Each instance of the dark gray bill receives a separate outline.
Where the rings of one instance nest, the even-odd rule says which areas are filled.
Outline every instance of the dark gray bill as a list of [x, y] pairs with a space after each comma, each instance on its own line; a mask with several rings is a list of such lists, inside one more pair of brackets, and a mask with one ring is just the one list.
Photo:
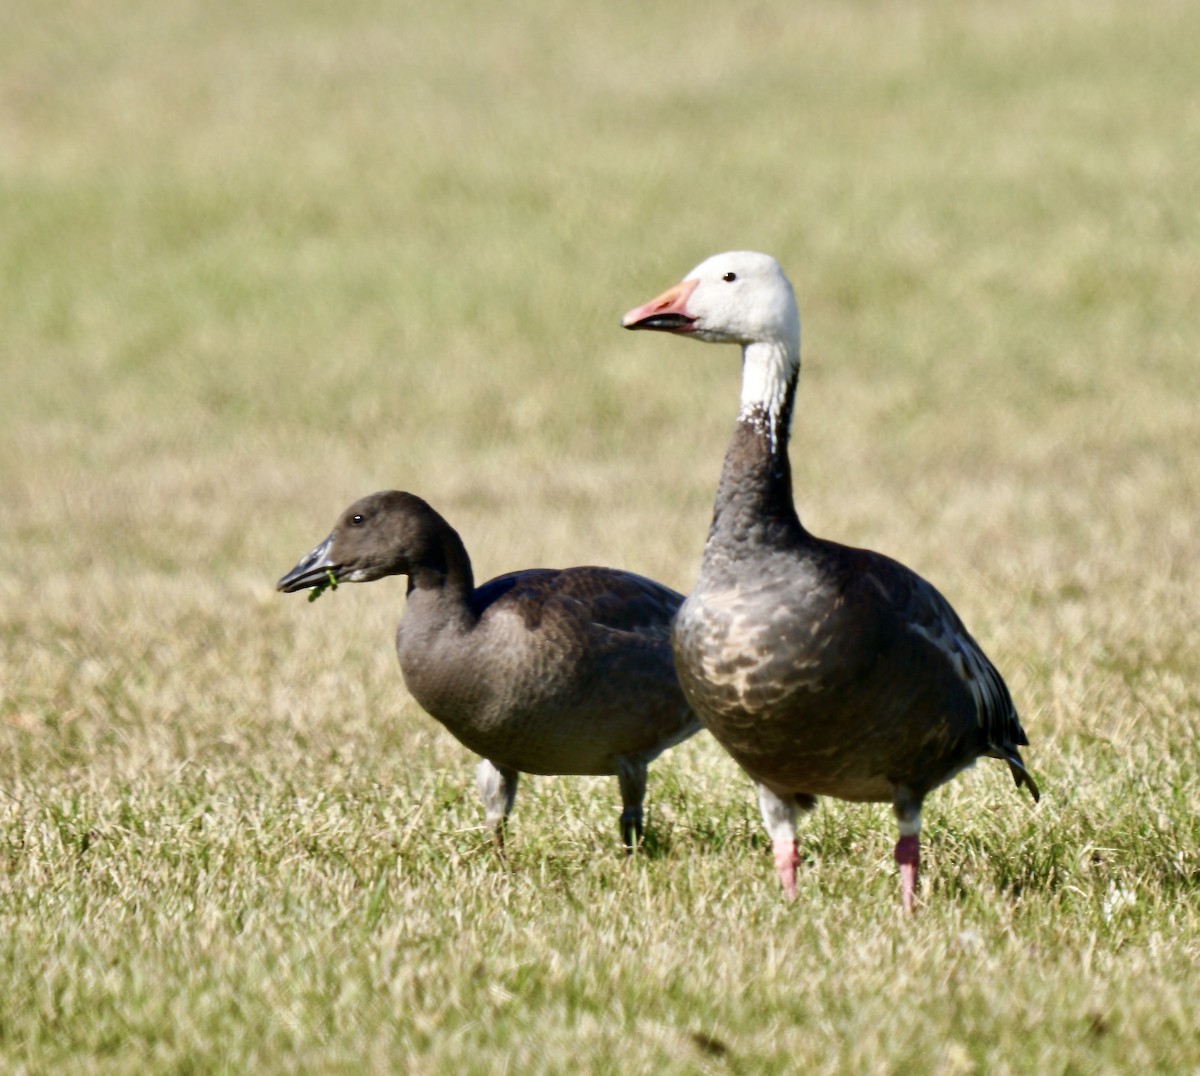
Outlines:
[[329, 575], [331, 571], [336, 578], [338, 566], [328, 556], [333, 543], [332, 534], [299, 561], [300, 562], [277, 582], [277, 590], [284, 592], [293, 592], [321, 585], [329, 585]]

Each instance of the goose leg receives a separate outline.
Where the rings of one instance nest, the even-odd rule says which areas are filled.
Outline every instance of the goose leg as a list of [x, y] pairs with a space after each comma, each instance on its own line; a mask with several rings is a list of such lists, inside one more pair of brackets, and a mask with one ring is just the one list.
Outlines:
[[647, 778], [647, 764], [643, 761], [621, 757], [616, 760], [617, 775], [623, 804], [623, 809], [620, 818], [620, 827], [627, 854], [632, 854], [643, 838], [643, 807]]
[[903, 906], [906, 914], [912, 914], [914, 910], [919, 870], [919, 836], [921, 821], [921, 801], [906, 789], [898, 789], [895, 795], [893, 805], [900, 835], [895, 848], [894, 856], [900, 870]]
[[794, 796], [782, 796], [762, 784], [758, 784], [758, 793], [760, 808], [765, 826], [772, 841], [776, 869], [785, 894], [790, 899], [794, 899], [796, 894], [796, 871], [800, 860], [795, 835], [795, 821], [800, 805]]
[[501, 767], [485, 758], [480, 761], [477, 771], [477, 784], [484, 807], [487, 823], [492, 827], [498, 849], [503, 855], [505, 824], [514, 804], [520, 772], [507, 767]]

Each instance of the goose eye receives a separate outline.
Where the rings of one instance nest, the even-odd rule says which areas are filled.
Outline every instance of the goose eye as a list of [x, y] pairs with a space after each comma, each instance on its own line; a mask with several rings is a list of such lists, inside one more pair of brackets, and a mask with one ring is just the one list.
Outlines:
[[724, 274], [722, 278], [724, 282], [732, 282], [736, 281], [737, 277], [736, 273], [731, 271]]
[[360, 514], [356, 514], [352, 516], [350, 521], [351, 525], [357, 527], [362, 526], [365, 521], [364, 516]]

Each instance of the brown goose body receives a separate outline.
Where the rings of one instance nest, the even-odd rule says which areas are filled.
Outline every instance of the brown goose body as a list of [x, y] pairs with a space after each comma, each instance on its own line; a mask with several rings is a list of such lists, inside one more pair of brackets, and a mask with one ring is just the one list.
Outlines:
[[357, 583], [399, 573], [409, 577], [407, 608], [397, 630], [396, 647], [406, 685], [417, 702], [468, 748], [482, 756], [478, 782], [489, 820], [499, 827], [511, 810], [519, 773], [618, 776], [623, 799], [622, 830], [630, 846], [640, 834], [647, 765], [661, 753], [699, 730], [700, 725], [683, 698], [670, 651], [670, 625], [683, 597], [673, 590], [636, 574], [608, 568], [532, 569], [501, 576], [475, 588], [468, 554], [457, 532], [423, 500], [411, 494], [388, 490], [362, 499], [345, 511], [329, 537], [279, 582], [281, 591], [318, 586], [330, 577]]
[[406, 613], [397, 630], [396, 647], [406, 685], [416, 701], [472, 751], [521, 772], [546, 775], [616, 775], [620, 759], [651, 760], [676, 741], [674, 735], [699, 729], [684, 703], [672, 665], [669, 626], [683, 596], [639, 575], [605, 568], [581, 567], [559, 570], [531, 570], [498, 577], [471, 593], [468, 616], [447, 615], [445, 595], [411, 590]]
[[676, 618], [673, 645], [684, 693], [707, 727], [758, 785], [763, 818], [774, 842], [777, 868], [788, 895], [795, 893], [795, 816], [823, 794], [847, 800], [892, 802], [901, 831], [895, 855], [901, 866], [904, 905], [911, 910], [915, 892], [921, 805], [926, 794], [983, 755], [1003, 759], [1037, 799], [1038, 791], [1017, 750], [1027, 741], [1004, 681], [943, 596], [928, 582], [890, 557], [816, 538], [803, 527], [794, 508], [787, 445], [799, 367], [799, 323], [790, 286], [773, 258], [743, 252], [709, 258], [677, 287], [626, 315], [625, 326], [692, 334], [706, 340], [738, 342], [745, 349], [742, 408], [724, 464], [699, 578]]

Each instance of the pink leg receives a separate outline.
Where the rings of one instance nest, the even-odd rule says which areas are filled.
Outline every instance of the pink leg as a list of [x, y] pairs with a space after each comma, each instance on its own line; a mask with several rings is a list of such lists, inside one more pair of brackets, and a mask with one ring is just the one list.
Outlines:
[[[773, 791], [765, 785], [758, 784], [758, 794], [763, 820], [772, 841], [776, 869], [787, 899], [794, 899], [796, 895], [796, 873], [799, 862], [799, 856], [795, 833], [795, 816], [801, 805], [794, 794], [781, 794]], [[811, 797], [806, 802], [811, 806]]]
[[902, 896], [904, 909], [907, 914], [912, 914], [914, 910], [914, 903], [917, 885], [919, 861], [919, 837], [915, 834], [900, 836], [895, 848], [895, 859], [900, 869], [902, 885]]
[[775, 864], [778, 875], [787, 899], [795, 899], [796, 893], [796, 873], [799, 862], [798, 846], [795, 838], [784, 840], [778, 840], [773, 843]]

